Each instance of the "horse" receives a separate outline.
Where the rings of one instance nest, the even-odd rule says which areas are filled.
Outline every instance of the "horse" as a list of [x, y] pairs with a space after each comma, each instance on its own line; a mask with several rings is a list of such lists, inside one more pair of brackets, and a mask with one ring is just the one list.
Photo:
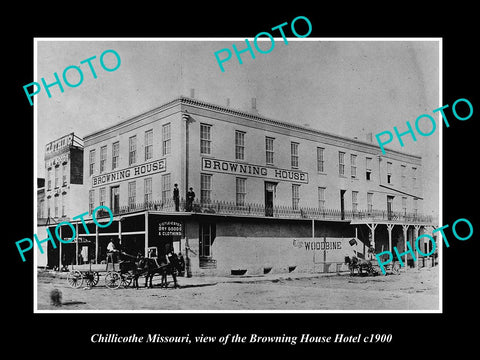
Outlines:
[[350, 270], [350, 275], [353, 276], [354, 274], [355, 269], [358, 269], [359, 274], [361, 275], [363, 274], [363, 270], [365, 270], [367, 274], [374, 274], [376, 273], [373, 267], [371, 262], [367, 260], [360, 259], [355, 256], [353, 256], [350, 260], [350, 256], [345, 256], [345, 263], [349, 265], [348, 266]]
[[[162, 274], [161, 284], [160, 286], [165, 288], [168, 286], [167, 279], [167, 275], [171, 275], [174, 281], [174, 288], [178, 288], [179, 286], [177, 282], [177, 272], [180, 273], [183, 271], [181, 264], [176, 254], [172, 253], [168, 255], [169, 262], [164, 262], [158, 263], [157, 259], [151, 258], [142, 258], [139, 263], [139, 268], [142, 273], [145, 273], [145, 287], [153, 288], [152, 280], [154, 275], [158, 274]], [[138, 281], [137, 284], [138, 287]]]
[[[142, 273], [142, 269], [141, 262], [143, 257], [140, 253], [135, 256], [128, 254], [124, 252], [120, 252], [123, 257], [119, 264], [120, 274], [123, 276], [128, 274], [129, 277], [133, 278], [133, 286], [138, 290], [138, 278]], [[125, 260], [125, 257], [130, 258]]]

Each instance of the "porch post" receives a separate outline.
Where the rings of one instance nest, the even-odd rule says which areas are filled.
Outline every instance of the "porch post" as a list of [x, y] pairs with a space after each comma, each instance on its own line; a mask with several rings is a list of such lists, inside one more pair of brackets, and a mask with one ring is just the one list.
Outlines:
[[95, 224], [95, 244], [95, 264], [98, 264], [99, 262], [99, 256], [98, 252], [99, 244], [99, 229], [97, 225]]
[[[62, 243], [63, 242], [59, 241], [59, 271], [61, 271], [62, 267]], [[62, 226], [60, 226], [60, 232], [59, 230], [60, 238], [63, 239], [62, 228]]]
[[149, 245], [148, 242], [148, 211], [146, 211], [145, 214], [145, 232], [144, 239], [145, 237], [144, 252], [144, 256], [147, 256], [148, 246]]
[[419, 234], [419, 230], [421, 226], [419, 225], [414, 225], [414, 241], [413, 245], [415, 250], [415, 256], [417, 260], [415, 266], [418, 270], [419, 266], [419, 261], [417, 248], [415, 245], [417, 237], [418, 239]]
[[408, 268], [407, 263], [407, 253], [406, 255], [407, 248], [407, 244], [406, 246], [408, 239], [407, 240], [408, 229], [409, 225], [402, 225], [404, 238], [404, 244], [405, 262], [405, 270], [409, 269]]
[[[367, 223], [366, 225], [368, 226], [370, 230], [371, 230], [373, 247], [374, 251], [376, 251], [375, 236], [375, 228], [376, 228], [378, 224], [374, 223], [371, 224], [371, 225]], [[371, 260], [371, 256], [370, 254], [370, 258]], [[366, 257], [365, 258], [366, 260]]]
[[76, 242], [75, 247], [75, 259], [74, 264], [77, 265], [78, 265], [78, 247], [79, 249], [78, 242], [78, 221], [75, 225], [76, 238], [75, 239]]
[[121, 223], [121, 219], [122, 221], [121, 217], [118, 221], [118, 236], [121, 242], [122, 238]]
[[188, 238], [187, 233], [187, 221], [184, 221], [184, 227], [185, 247], [185, 266], [186, 276], [187, 278], [191, 278], [192, 276], [191, 265], [191, 261], [189, 255], [189, 251], [190, 251]]
[[392, 252], [392, 232], [394, 225], [395, 224], [386, 224], [388, 232], [389, 240], [389, 251]]

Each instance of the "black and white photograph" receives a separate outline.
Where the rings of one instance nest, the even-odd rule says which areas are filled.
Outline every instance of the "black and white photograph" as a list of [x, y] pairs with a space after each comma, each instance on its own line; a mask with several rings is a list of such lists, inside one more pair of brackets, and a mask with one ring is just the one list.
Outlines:
[[217, 357], [226, 355], [273, 356], [277, 351], [284, 355], [381, 357], [398, 353], [436, 356], [451, 347], [472, 348], [477, 333], [467, 327], [474, 319], [478, 242], [475, 142], [479, 92], [473, 89], [477, 77], [473, 11], [462, 4], [424, 9], [417, 4], [378, 8], [372, 4], [341, 5], [336, 11], [305, 5], [263, 12], [256, 6], [223, 4], [223, 8], [185, 5], [170, 12], [165, 4], [112, 7], [105, 13], [100, 6], [66, 11], [49, 6], [13, 14], [19, 29], [6, 31], [5, 59], [9, 59], [6, 106], [13, 111], [5, 120], [6, 145], [4, 226], [6, 242], [3, 294], [15, 319], [6, 339], [7, 348], [22, 349], [28, 342], [40, 358], [72, 350], [90, 357], [134, 355]]

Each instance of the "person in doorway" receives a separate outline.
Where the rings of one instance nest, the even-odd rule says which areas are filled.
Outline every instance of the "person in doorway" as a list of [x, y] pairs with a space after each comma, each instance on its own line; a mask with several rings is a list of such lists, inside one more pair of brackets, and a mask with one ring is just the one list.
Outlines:
[[117, 262], [117, 259], [116, 259], [118, 251], [113, 239], [112, 238], [107, 246], [107, 262], [106, 260], [107, 269], [108, 271], [108, 264], [110, 260], [113, 263]]
[[173, 198], [175, 205], [175, 211], [179, 212], [179, 193], [178, 184], [175, 183], [174, 185], [173, 194]]
[[190, 187], [188, 193], [187, 191], [186, 200], [186, 211], [192, 211], [193, 203], [195, 198], [195, 194], [192, 187]]

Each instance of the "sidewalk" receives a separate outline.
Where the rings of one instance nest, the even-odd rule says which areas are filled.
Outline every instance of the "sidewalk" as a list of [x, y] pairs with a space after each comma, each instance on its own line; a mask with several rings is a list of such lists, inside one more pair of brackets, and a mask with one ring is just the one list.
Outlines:
[[[349, 275], [350, 271], [344, 271], [337, 273], [279, 273], [260, 275], [241, 275], [219, 276], [206, 276], [202, 275], [189, 277], [177, 277], [177, 281], [181, 287], [205, 286], [214, 285], [221, 283], [246, 283], [269, 282], [277, 282], [283, 280], [289, 280], [304, 279], [331, 276], [339, 276]], [[66, 279], [69, 272], [64, 272], [49, 270], [37, 269], [38, 276], [42, 278], [57, 278]], [[105, 265], [101, 265], [101, 269], [97, 266], [92, 266], [92, 271], [99, 271], [101, 275], [106, 274]], [[87, 271], [88, 269], [84, 269], [80, 266], [75, 266], [74, 270]], [[138, 283], [143, 286], [142, 276]], [[172, 281], [171, 276], [169, 276], [167, 281]]]

